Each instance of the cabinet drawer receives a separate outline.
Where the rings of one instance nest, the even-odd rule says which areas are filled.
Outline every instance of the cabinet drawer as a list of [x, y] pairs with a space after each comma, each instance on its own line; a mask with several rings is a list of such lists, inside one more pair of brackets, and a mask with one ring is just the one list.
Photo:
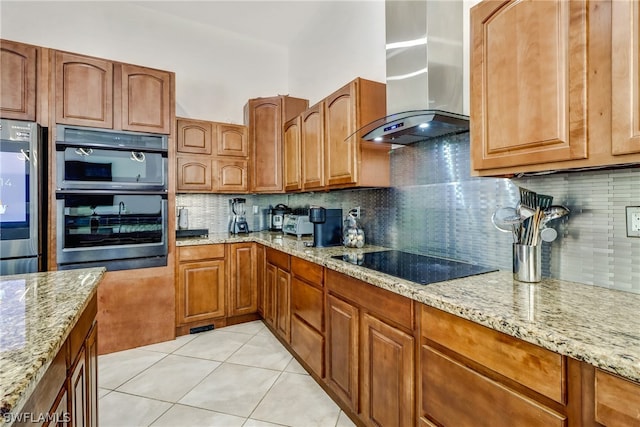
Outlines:
[[542, 348], [442, 311], [423, 305], [421, 318], [422, 336], [452, 350], [459, 354], [480, 364], [560, 403], [565, 403], [565, 363], [562, 356]]
[[314, 285], [322, 286], [323, 282], [323, 268], [321, 265], [317, 264], [295, 257], [291, 257], [291, 270], [294, 275], [301, 278]]
[[271, 264], [279, 267], [289, 272], [290, 270], [290, 256], [283, 252], [269, 248], [267, 248], [267, 255], [266, 253], [267, 262]]
[[320, 378], [324, 377], [324, 336], [303, 322], [297, 315], [293, 315], [291, 321], [291, 345], [294, 350]]
[[604, 372], [596, 368], [595, 379], [595, 409], [596, 421], [607, 426], [640, 426], [640, 384], [635, 383]]
[[412, 330], [413, 320], [413, 305], [410, 299], [409, 299], [386, 290], [334, 271], [327, 269], [326, 282], [328, 289], [352, 301], [356, 301], [361, 306], [367, 310]]
[[568, 424], [565, 417], [519, 394], [449, 358], [445, 355], [430, 347], [422, 345], [421, 350], [422, 367], [421, 378], [422, 388], [421, 417], [427, 417], [441, 425], [462, 427], [482, 425], [496, 427], [526, 426], [531, 427], [563, 427]]
[[291, 293], [292, 311], [314, 328], [320, 332], [324, 331], [323, 314], [323, 291], [312, 286], [298, 279], [293, 278], [292, 283]]
[[213, 245], [182, 246], [184, 247], [178, 247], [179, 261], [185, 261], [200, 260], [218, 258], [224, 258], [225, 254], [225, 244], [215, 244]]

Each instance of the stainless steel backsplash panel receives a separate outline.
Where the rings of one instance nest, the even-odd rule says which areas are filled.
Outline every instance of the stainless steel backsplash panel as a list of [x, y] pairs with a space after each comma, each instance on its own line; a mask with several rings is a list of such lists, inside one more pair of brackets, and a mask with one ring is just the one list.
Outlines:
[[[518, 185], [554, 197], [554, 204], [566, 205], [572, 211], [569, 216], [551, 223], [558, 232], [558, 239], [551, 243], [543, 243], [542, 275], [636, 293], [640, 293], [640, 238], [626, 238], [625, 206], [640, 206], [640, 168], [564, 173], [515, 179], [470, 177], [469, 134], [463, 134], [424, 142], [393, 150], [391, 157], [392, 189], [365, 189], [283, 195], [246, 195], [249, 225], [254, 224], [253, 205], [263, 207], [283, 202], [291, 207], [318, 205], [330, 208], [342, 208], [345, 213], [352, 207], [360, 206], [366, 242], [414, 252], [476, 262], [510, 271], [512, 260], [512, 235], [497, 230], [491, 223], [491, 214], [499, 206], [515, 206], [519, 198]], [[189, 207], [190, 228], [208, 228], [212, 231], [226, 232], [229, 215], [228, 202], [232, 195], [185, 195], [178, 195], [177, 206]]]

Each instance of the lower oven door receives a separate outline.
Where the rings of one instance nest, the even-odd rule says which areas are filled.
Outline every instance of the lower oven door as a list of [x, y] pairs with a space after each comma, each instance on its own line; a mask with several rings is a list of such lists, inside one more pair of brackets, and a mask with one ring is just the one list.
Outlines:
[[58, 268], [62, 270], [95, 266], [105, 266], [108, 271], [161, 266], [167, 266], [167, 203], [166, 194], [84, 193], [57, 193], [57, 258]]

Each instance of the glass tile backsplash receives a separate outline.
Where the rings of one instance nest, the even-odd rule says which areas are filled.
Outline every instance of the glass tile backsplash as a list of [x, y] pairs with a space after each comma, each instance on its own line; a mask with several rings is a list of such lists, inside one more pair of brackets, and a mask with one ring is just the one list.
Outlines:
[[[495, 229], [491, 221], [491, 215], [497, 207], [515, 206], [519, 199], [518, 185], [554, 197], [553, 203], [569, 207], [570, 216], [548, 223], [558, 231], [558, 238], [552, 243], [543, 243], [542, 275], [636, 293], [640, 293], [640, 238], [626, 237], [625, 206], [640, 206], [640, 168], [574, 172], [511, 179], [470, 177], [469, 134], [462, 134], [402, 147], [391, 151], [391, 189], [364, 189], [282, 195], [243, 195], [247, 200], [247, 218], [252, 231], [265, 225], [260, 214], [253, 215], [253, 206], [257, 206], [260, 212], [279, 203], [294, 207], [317, 205], [329, 208], [342, 208], [345, 213], [352, 207], [361, 206], [361, 222], [368, 243], [429, 255], [442, 256], [511, 270], [513, 235]], [[180, 194], [177, 198], [177, 206], [189, 208], [189, 228], [207, 228], [213, 232], [226, 232], [229, 219], [229, 200], [233, 195]]]

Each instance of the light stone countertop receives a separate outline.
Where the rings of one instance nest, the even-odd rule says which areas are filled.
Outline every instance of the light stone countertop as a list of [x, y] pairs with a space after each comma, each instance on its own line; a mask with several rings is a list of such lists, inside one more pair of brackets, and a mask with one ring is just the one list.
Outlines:
[[12, 423], [8, 414], [18, 414], [24, 405], [60, 349], [94, 294], [106, 269], [100, 267], [94, 268], [4, 276], [0, 276], [0, 427]]
[[532, 284], [515, 281], [510, 271], [500, 271], [426, 285], [421, 285], [381, 273], [343, 261], [330, 258], [335, 255], [360, 253], [388, 249], [367, 245], [362, 249], [349, 249], [344, 247], [320, 248], [305, 247], [310, 238], [297, 239], [293, 236], [284, 236], [280, 233], [256, 232], [246, 235], [210, 234], [208, 238], [183, 239], [177, 242], [177, 246], [243, 242], [257, 242], [315, 263], [469, 320], [561, 354], [586, 362], [607, 371], [640, 383], [640, 295], [567, 281], [548, 279]]

